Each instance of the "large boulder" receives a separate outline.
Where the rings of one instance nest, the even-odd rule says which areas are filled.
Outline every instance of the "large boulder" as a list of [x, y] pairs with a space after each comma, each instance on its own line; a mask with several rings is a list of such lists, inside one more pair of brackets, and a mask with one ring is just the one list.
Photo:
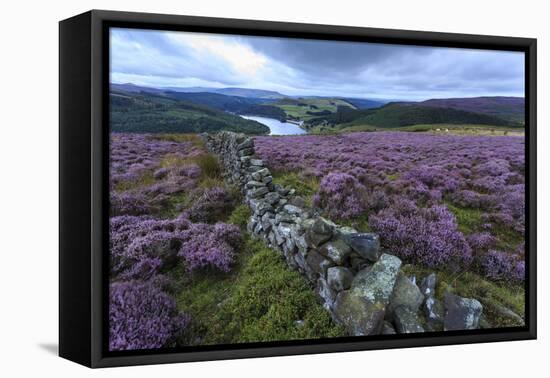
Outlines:
[[357, 252], [360, 256], [373, 262], [376, 262], [379, 258], [381, 254], [380, 243], [378, 235], [373, 233], [350, 233], [344, 235], [345, 240], [353, 250]]
[[350, 289], [339, 293], [336, 299], [333, 311], [334, 315], [338, 322], [344, 325], [349, 333], [354, 336], [376, 335], [381, 333], [384, 320], [385, 306], [380, 303], [371, 303], [365, 298], [355, 294]]
[[336, 240], [328, 242], [324, 244], [319, 248], [319, 252], [323, 255], [331, 260], [338, 265], [342, 265], [351, 252], [351, 248], [343, 241], [340, 239], [336, 239]]
[[336, 267], [331, 267], [327, 269], [327, 281], [329, 285], [333, 290], [338, 291], [347, 290], [351, 285], [352, 279], [353, 281], [353, 276], [352, 272], [348, 269], [344, 267], [340, 266], [334, 266]]
[[373, 303], [382, 303], [385, 307], [389, 302], [390, 297], [393, 291], [394, 287], [401, 264], [401, 260], [395, 256], [387, 254], [383, 254], [377, 262], [370, 269], [359, 271], [352, 282], [351, 291], [355, 294], [361, 296]]
[[331, 239], [333, 235], [334, 225], [330, 222], [319, 216], [312, 224], [308, 229], [306, 233], [306, 239], [311, 246], [317, 247]]
[[483, 310], [483, 307], [480, 302], [475, 299], [469, 298], [464, 298], [451, 293], [447, 293], [444, 298], [444, 303], [446, 312], [444, 319], [444, 331], [453, 330], [468, 330], [477, 329], [479, 326], [479, 320]]
[[420, 333], [425, 331], [421, 324], [416, 312], [407, 306], [400, 306], [394, 309], [394, 320], [396, 327], [397, 333]]
[[352, 282], [350, 290], [340, 292], [334, 306], [334, 314], [337, 320], [345, 326], [352, 335], [366, 335], [379, 334], [382, 329], [386, 307], [393, 290], [399, 269], [401, 265], [401, 260], [395, 256], [383, 254], [378, 261], [372, 267], [357, 274]]
[[393, 292], [390, 298], [390, 302], [387, 308], [386, 314], [386, 318], [391, 318], [395, 309], [400, 306], [404, 306], [408, 307], [415, 312], [419, 309], [424, 300], [424, 296], [420, 291], [416, 284], [408, 278], [401, 272], [399, 272]]
[[308, 242], [314, 247], [318, 247], [322, 244], [330, 240], [334, 232], [334, 223], [331, 222], [321, 217], [319, 217], [313, 221], [312, 225], [308, 229], [306, 234]]

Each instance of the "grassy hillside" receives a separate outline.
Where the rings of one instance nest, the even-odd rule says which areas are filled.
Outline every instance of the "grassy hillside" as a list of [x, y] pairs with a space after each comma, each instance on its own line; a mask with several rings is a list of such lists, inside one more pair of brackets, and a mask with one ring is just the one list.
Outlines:
[[348, 108], [340, 107], [336, 113], [323, 117], [308, 120], [306, 124], [309, 130], [332, 128], [336, 130], [346, 129], [389, 128], [401, 128], [414, 125], [430, 125], [434, 124], [463, 125], [467, 124], [478, 125], [488, 125], [496, 127], [522, 127], [521, 123], [489, 115], [448, 108], [421, 106], [414, 104], [391, 103], [380, 108], [355, 110]]
[[[404, 127], [391, 128], [391, 131], [420, 132], [428, 132], [438, 134], [447, 133], [457, 135], [486, 135], [493, 136], [495, 135], [524, 136], [524, 129], [519, 127], [509, 127], [485, 125], [465, 124], [417, 124], [419, 125], [403, 126]], [[374, 126], [366, 125], [356, 125], [352, 126], [345, 126], [339, 130], [331, 127], [321, 126], [310, 129], [310, 133], [321, 134], [331, 134], [343, 132], [378, 131], [382, 129]]]
[[432, 99], [416, 104], [421, 106], [450, 108], [472, 112], [490, 115], [521, 123], [525, 123], [525, 102], [524, 98], [514, 97], [478, 97], [474, 98], [462, 98], [440, 99]]
[[133, 93], [112, 91], [110, 95], [111, 113], [111, 130], [117, 132], [177, 133], [190, 133], [213, 132], [224, 130], [253, 134], [267, 134], [270, 128], [257, 122], [244, 119], [238, 116], [209, 107], [178, 99], [146, 93]]
[[360, 109], [368, 109], [377, 108], [382, 106], [388, 102], [386, 100], [386, 102], [374, 100], [355, 98], [343, 98], [345, 101], [353, 105], [355, 108]]
[[216, 93], [199, 92], [193, 93], [171, 92], [166, 92], [166, 95], [170, 97], [191, 102], [200, 105], [208, 106], [222, 111], [249, 115], [262, 116], [276, 119], [283, 121], [287, 118], [285, 112], [278, 107], [266, 104], [269, 100], [258, 98], [248, 98], [224, 95]]
[[365, 124], [383, 128], [400, 127], [421, 124], [439, 124], [443, 123], [454, 124], [478, 124], [500, 126], [520, 126], [518, 123], [489, 115], [448, 108], [431, 107], [414, 105], [388, 104], [372, 113], [358, 118], [351, 122], [350, 125], [354, 125]]
[[168, 97], [191, 102], [200, 105], [208, 106], [219, 110], [232, 112], [236, 113], [240, 113], [251, 106], [254, 105], [266, 102], [266, 100], [231, 96], [215, 93], [199, 92], [193, 93], [173, 92], [164, 92]]

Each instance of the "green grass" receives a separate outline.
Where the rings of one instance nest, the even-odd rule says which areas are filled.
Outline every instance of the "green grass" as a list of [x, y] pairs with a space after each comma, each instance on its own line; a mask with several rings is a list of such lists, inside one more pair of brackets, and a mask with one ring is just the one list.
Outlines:
[[[493, 135], [497, 136], [508, 135], [523, 135], [524, 131], [522, 127], [513, 127], [495, 126], [475, 124], [463, 124], [459, 125], [451, 124], [419, 124], [408, 126], [387, 128], [383, 129], [384, 128], [362, 123], [351, 124], [342, 124], [328, 130], [330, 133], [343, 132], [380, 131], [380, 130], [387, 131], [422, 132], [429, 132], [439, 134], [446, 134], [447, 129], [449, 134], [472, 135]], [[323, 127], [313, 128], [313, 131]]]
[[[479, 209], [458, 207], [445, 200], [445, 204], [450, 211], [455, 215], [458, 226], [458, 230], [467, 235], [478, 232], [482, 229], [482, 225], [487, 222], [482, 220], [483, 211]], [[516, 249], [518, 245], [524, 241], [524, 236], [520, 233], [503, 224], [497, 223], [493, 223], [492, 233], [499, 239], [495, 247], [500, 250], [511, 251]]]
[[454, 205], [447, 201], [445, 204], [450, 211], [455, 215], [458, 225], [458, 230], [467, 235], [480, 230], [482, 225], [485, 223], [482, 219], [483, 212], [479, 209], [471, 208], [466, 208], [458, 207]]
[[158, 210], [157, 215], [163, 218], [174, 218], [180, 215], [183, 209], [189, 207], [191, 199], [187, 193], [183, 192], [180, 193], [172, 194], [162, 205]]
[[369, 225], [368, 220], [368, 214], [364, 214], [360, 216], [349, 220], [339, 220], [338, 222], [340, 225], [352, 227], [356, 229], [357, 231], [362, 232], [372, 232], [372, 230]]
[[[317, 117], [306, 112], [320, 112], [324, 110], [327, 110], [331, 112], [336, 112], [338, 106], [347, 106], [353, 108], [353, 105], [343, 100], [339, 99], [303, 99], [301, 98], [294, 101], [288, 101], [288, 99], [280, 100], [282, 101], [273, 103], [270, 105], [276, 106], [284, 110], [287, 115], [302, 120], [308, 120]], [[302, 104], [312, 105], [317, 108], [312, 108], [309, 106], [301, 106], [297, 103], [304, 103]]]
[[[218, 159], [213, 154], [205, 153], [194, 157], [188, 158], [175, 154], [168, 154], [164, 156], [160, 163], [163, 168], [170, 168], [194, 164], [198, 165], [201, 170], [201, 174], [198, 180], [198, 187], [204, 189], [215, 187], [222, 187], [226, 186], [223, 179]], [[157, 214], [162, 217], [168, 218], [177, 216], [181, 213], [181, 209], [189, 207], [193, 198], [190, 197], [188, 193], [182, 192], [170, 196], [161, 206]], [[193, 138], [185, 134], [166, 134], [158, 136], [160, 138], [168, 138], [175, 141], [193, 141]], [[229, 189], [234, 198], [241, 197], [236, 188], [230, 187]], [[154, 178], [150, 183], [146, 183], [149, 185], [154, 182]]]
[[318, 191], [320, 182], [318, 178], [314, 177], [305, 177], [298, 173], [294, 172], [282, 172], [272, 172], [273, 176], [273, 183], [278, 184], [282, 186], [292, 188], [296, 190], [296, 195], [303, 197], [305, 199], [309, 206], [311, 206], [312, 198], [314, 194]]
[[394, 181], [398, 179], [400, 175], [400, 174], [396, 172], [397, 173], [389, 174], [386, 176], [389, 181]]
[[217, 158], [214, 154], [206, 153], [208, 154], [203, 154], [199, 156], [194, 159], [195, 163], [201, 168], [201, 174], [203, 178], [217, 179], [221, 177], [221, 169]]
[[[524, 316], [525, 310], [525, 292], [523, 286], [489, 281], [474, 273], [470, 272], [453, 273], [441, 270], [436, 272], [437, 278], [436, 297], [442, 300], [446, 292], [450, 291], [462, 297], [474, 298], [480, 301], [483, 306], [483, 314], [492, 327], [501, 327], [520, 326], [521, 324], [514, 320], [500, 315], [498, 311], [498, 306], [504, 306], [510, 309], [520, 316]], [[419, 283], [425, 277], [433, 271], [433, 269], [407, 264], [402, 267], [403, 272], [409, 276], [414, 275]]]
[[189, 142], [196, 147], [204, 149], [205, 148], [205, 144], [202, 138], [198, 134], [178, 133], [169, 133], [167, 134], [161, 134], [155, 135], [152, 137], [159, 140], [163, 140], [170, 141], [180, 143], [185, 142]]
[[249, 219], [251, 215], [250, 209], [249, 209], [247, 205], [243, 204], [242, 204], [234, 208], [232, 213], [229, 217], [227, 221], [227, 223], [228, 223], [240, 226], [242, 230], [243, 229], [245, 228]]
[[[239, 259], [231, 274], [225, 275], [205, 274], [193, 277], [185, 286], [176, 298], [180, 310], [191, 315], [193, 322], [190, 339], [196, 343], [205, 344], [252, 342], [345, 336], [344, 328], [333, 324], [328, 314], [317, 301], [316, 296], [301, 275], [297, 272], [289, 270], [281, 255], [265, 246], [261, 241], [247, 237], [240, 253]], [[243, 211], [238, 209], [239, 215], [230, 216], [242, 223]]]
[[152, 185], [155, 181], [152, 170], [147, 170], [142, 173], [138, 179], [134, 180], [122, 181], [116, 184], [115, 190], [120, 192], [125, 191], [131, 190]]

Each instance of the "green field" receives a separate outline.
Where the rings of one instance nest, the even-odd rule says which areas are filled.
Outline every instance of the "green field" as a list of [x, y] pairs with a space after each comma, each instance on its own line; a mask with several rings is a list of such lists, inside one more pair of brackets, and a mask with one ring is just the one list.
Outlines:
[[289, 118], [293, 118], [298, 120], [305, 121], [318, 117], [320, 115], [315, 113], [326, 111], [333, 113], [337, 111], [338, 106], [345, 106], [354, 109], [355, 107], [349, 103], [343, 100], [334, 98], [305, 99], [301, 98], [296, 100], [290, 99], [284, 99], [270, 104], [283, 109]]
[[[524, 129], [520, 127], [499, 127], [488, 125], [464, 124], [465, 125], [445, 124], [420, 124], [415, 125], [393, 128], [390, 131], [421, 132], [429, 132], [438, 134], [442, 134], [446, 133], [462, 135], [494, 135], [499, 136], [503, 135], [516, 136], [524, 136]], [[360, 124], [362, 125], [342, 125], [342, 128], [336, 129], [325, 127], [316, 127], [311, 131], [315, 133], [331, 132], [346, 132], [369, 131], [375, 131], [388, 130], [376, 126]]]

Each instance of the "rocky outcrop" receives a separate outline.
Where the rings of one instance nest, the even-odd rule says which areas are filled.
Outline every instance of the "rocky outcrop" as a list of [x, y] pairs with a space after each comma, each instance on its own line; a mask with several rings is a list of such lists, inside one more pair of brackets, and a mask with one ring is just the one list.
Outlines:
[[463, 298], [448, 292], [445, 296], [444, 301], [446, 311], [444, 319], [444, 330], [466, 330], [477, 329], [479, 326], [479, 320], [482, 313], [482, 306], [480, 302], [474, 299], [468, 298]]
[[252, 214], [247, 225], [248, 231], [258, 237], [263, 238], [268, 245], [282, 253], [289, 267], [300, 272], [308, 279], [324, 307], [336, 322], [345, 326], [351, 335], [366, 335], [423, 332], [427, 330], [458, 329], [472, 329], [478, 326], [482, 308], [476, 300], [451, 296], [442, 303], [435, 298], [436, 274], [427, 277], [418, 288], [414, 278], [406, 277], [400, 270], [402, 260], [381, 248], [378, 235], [371, 233], [361, 233], [352, 228], [338, 225], [305, 206], [305, 201], [297, 196], [292, 188], [285, 188], [273, 183], [273, 178], [264, 161], [255, 155], [253, 139], [240, 134], [222, 132], [217, 134], [203, 136], [209, 150], [217, 155], [223, 167], [225, 179], [239, 187]]

